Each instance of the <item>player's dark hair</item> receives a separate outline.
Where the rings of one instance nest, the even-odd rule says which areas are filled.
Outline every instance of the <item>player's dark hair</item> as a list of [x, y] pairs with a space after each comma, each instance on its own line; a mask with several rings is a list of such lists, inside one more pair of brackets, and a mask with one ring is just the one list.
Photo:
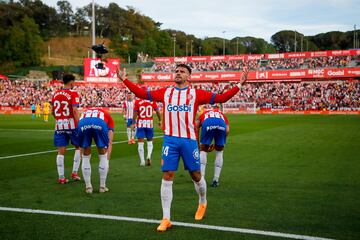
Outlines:
[[186, 68], [188, 71], [190, 75], [192, 72], [191, 68], [187, 65], [182, 63], [181, 64], [177, 64], [176, 67], [176, 69], [180, 67]]
[[66, 84], [70, 82], [70, 81], [74, 81], [75, 80], [75, 76], [71, 74], [65, 74], [63, 77], [63, 83]]

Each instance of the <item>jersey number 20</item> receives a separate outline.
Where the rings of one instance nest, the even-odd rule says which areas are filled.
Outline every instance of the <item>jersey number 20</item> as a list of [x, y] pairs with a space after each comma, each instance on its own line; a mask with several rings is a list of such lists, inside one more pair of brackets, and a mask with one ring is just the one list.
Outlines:
[[153, 109], [152, 111], [152, 106], [140, 106], [139, 111], [140, 109], [140, 114], [139, 114], [141, 118], [147, 118], [152, 117]]

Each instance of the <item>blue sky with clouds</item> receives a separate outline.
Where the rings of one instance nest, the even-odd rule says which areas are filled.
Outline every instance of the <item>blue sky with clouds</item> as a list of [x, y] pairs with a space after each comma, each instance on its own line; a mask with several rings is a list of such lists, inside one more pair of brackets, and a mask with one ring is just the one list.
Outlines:
[[[296, 30], [306, 35], [313, 35], [320, 33], [331, 31], [351, 31], [356, 23], [358, 30], [360, 27], [360, 0], [246, 0], [184, 0], [180, 1], [170, 0], [95, 0], [95, 3], [105, 7], [111, 2], [115, 2], [121, 7], [131, 6], [137, 9], [141, 13], [150, 17], [154, 20], [163, 23], [162, 29], [170, 28], [182, 31], [188, 34], [192, 34], [199, 38], [210, 37], [223, 37], [230, 39], [237, 36], [241, 37], [248, 36], [259, 37], [269, 41], [271, 36], [278, 31], [283, 30]], [[82, 7], [92, 2], [92, 0], [67, 0], [72, 4], [73, 8]], [[48, 5], [55, 7], [57, 0], [42, 0]]]

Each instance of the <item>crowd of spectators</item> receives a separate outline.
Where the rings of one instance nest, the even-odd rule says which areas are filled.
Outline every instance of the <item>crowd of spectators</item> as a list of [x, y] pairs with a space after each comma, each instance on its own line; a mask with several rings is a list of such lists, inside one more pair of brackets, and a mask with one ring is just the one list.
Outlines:
[[[326, 81], [324, 82], [300, 82], [286, 83], [282, 82], [256, 83], [248, 83], [244, 85], [236, 96], [231, 99], [231, 102], [255, 102], [258, 108], [288, 109], [295, 110], [360, 110], [360, 83], [357, 81]], [[50, 101], [53, 94], [60, 86], [51, 85], [47, 82], [32, 81], [24, 80], [16, 80], [14, 81], [0, 81], [0, 106], [17, 106], [28, 107], [33, 103], [42, 103], [46, 101]], [[101, 86], [96, 87], [81, 85], [75, 87], [79, 94], [81, 99], [81, 107], [88, 107], [94, 106], [101, 107], [122, 107], [127, 91], [123, 85], [107, 87]], [[201, 84], [193, 84], [195, 88], [198, 88], [221, 93], [228, 84], [221, 84], [203, 83]]]
[[[32, 104], [41, 104], [47, 101], [50, 102], [53, 95], [62, 85], [52, 85], [48, 82], [40, 81], [18, 80], [12, 81], [0, 81], [0, 106], [17, 106], [28, 107]], [[86, 107], [119, 107], [124, 102], [126, 94], [126, 90], [125, 86], [103, 86], [79, 85], [74, 88], [78, 93], [81, 99], [81, 106]]]
[[[194, 72], [213, 71], [238, 71], [242, 70], [245, 66], [251, 70], [276, 70], [299, 69], [304, 69], [327, 68], [351, 67], [359, 64], [357, 60], [359, 56], [340, 56], [336, 57], [318, 57], [305, 59], [303, 58], [299, 58], [281, 59], [273, 60], [261, 59], [257, 60], [221, 61], [199, 62], [186, 62], [192, 68]], [[175, 68], [177, 63], [155, 63], [150, 72], [172, 72]]]

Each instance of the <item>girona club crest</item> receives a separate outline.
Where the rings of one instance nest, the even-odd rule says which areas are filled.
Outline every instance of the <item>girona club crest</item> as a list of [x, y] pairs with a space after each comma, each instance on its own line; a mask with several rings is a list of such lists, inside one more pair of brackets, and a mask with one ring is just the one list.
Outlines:
[[193, 153], [192, 153], [194, 158], [197, 160], [199, 159], [199, 153], [198, 149], [194, 149]]

